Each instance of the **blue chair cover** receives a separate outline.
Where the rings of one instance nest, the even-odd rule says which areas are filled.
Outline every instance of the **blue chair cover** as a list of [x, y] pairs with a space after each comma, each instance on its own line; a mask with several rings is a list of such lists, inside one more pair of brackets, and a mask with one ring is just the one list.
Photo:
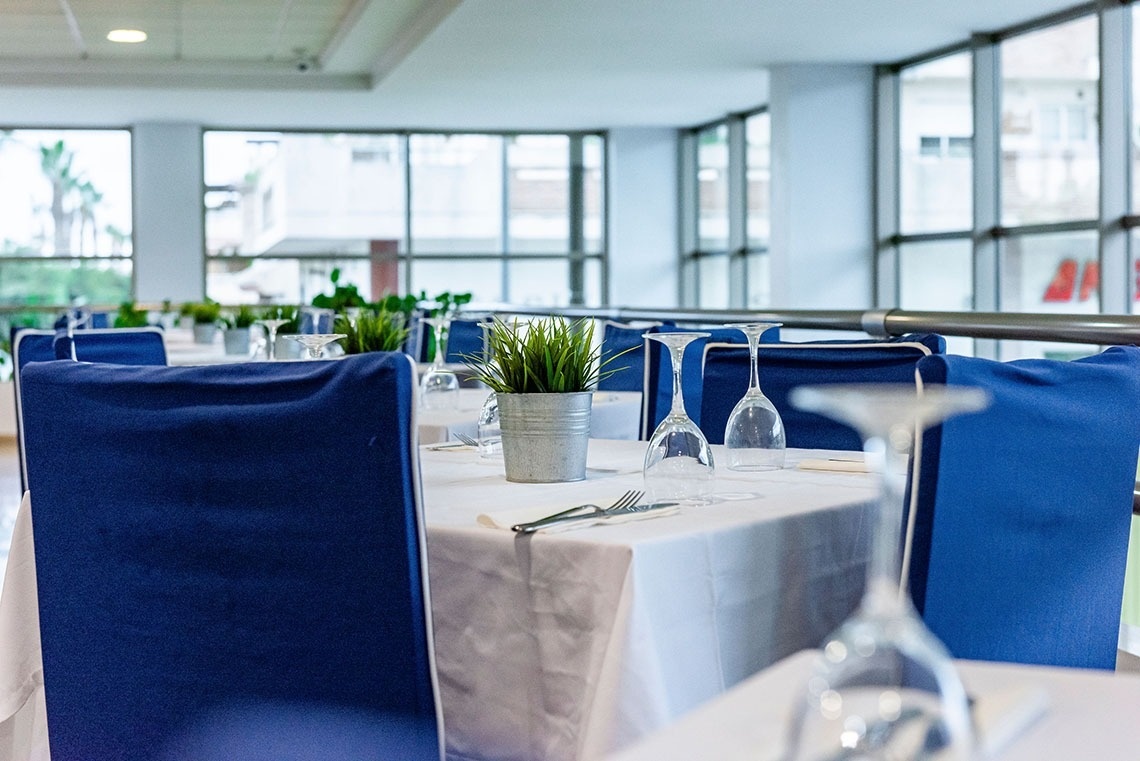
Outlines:
[[49, 736], [53, 758], [98, 761], [152, 758], [163, 747], [218, 721], [281, 709], [312, 716], [335, 710], [374, 716], [378, 725], [413, 727], [420, 758], [440, 759], [423, 576], [423, 533], [412, 417], [414, 368], [401, 353], [367, 353], [336, 361], [257, 363], [192, 367], [123, 366], [65, 361], [32, 363], [23, 369], [25, 420]]
[[51, 361], [55, 359], [54, 341], [62, 331], [36, 329], [17, 326], [10, 328], [10, 344], [12, 348], [13, 366], [13, 394], [15, 406], [16, 439], [20, 465], [21, 491], [27, 490], [26, 466], [23, 445], [21, 401], [21, 369], [31, 362]]
[[984, 412], [952, 418], [924, 436], [909, 581], [916, 606], [929, 626], [957, 658], [1114, 669], [1140, 432], [1140, 347], [1113, 347], [1094, 357], [1074, 361], [1028, 360], [1005, 362], [955, 356], [931, 356], [917, 364], [924, 383], [983, 387], [993, 395], [992, 406]]
[[92, 312], [89, 319], [87, 327], [93, 329], [109, 329], [113, 328], [113, 314], [106, 312]]
[[299, 316], [299, 327], [298, 332], [302, 334], [329, 334], [333, 332], [333, 325], [335, 318], [335, 311], [310, 307], [302, 307]]
[[[163, 330], [156, 327], [139, 328], [117, 328], [76, 331], [71, 337], [62, 332], [56, 336], [54, 343], [55, 359], [75, 359], [81, 361], [136, 365], [166, 365], [167, 361]], [[74, 346], [75, 357], [71, 355]]]
[[[783, 420], [788, 447], [851, 450], [862, 450], [862, 439], [854, 429], [830, 418], [796, 408], [789, 403], [788, 397], [794, 386], [839, 383], [915, 383], [915, 365], [924, 356], [945, 352], [945, 340], [937, 334], [911, 334], [884, 340], [828, 341], [794, 343], [764, 343], [758, 353], [760, 388], [773, 403]], [[710, 344], [706, 350], [700, 424], [710, 443], [723, 444], [726, 425], [732, 410], [748, 388], [750, 371], [748, 349]]]
[[[666, 324], [649, 329], [644, 332], [708, 332], [710, 337], [693, 340], [686, 348], [682, 364], [682, 384], [686, 412], [695, 423], [701, 425], [703, 383], [703, 364], [705, 343], [740, 343], [746, 345], [748, 340], [739, 329], [724, 327], [682, 327]], [[641, 439], [648, 440], [657, 426], [669, 412], [672, 400], [672, 365], [668, 350], [659, 342], [644, 338], [646, 349], [645, 379], [643, 385], [643, 405], [641, 421]], [[761, 340], [765, 342], [778, 340], [779, 328], [772, 328], [764, 333]]]
[[490, 323], [490, 317], [477, 320], [465, 320], [455, 319], [451, 321], [446, 341], [446, 349], [445, 362], [452, 363], [463, 363], [472, 358], [479, 362], [486, 354], [486, 330], [479, 326]]
[[645, 358], [644, 333], [651, 328], [660, 326], [662, 323], [649, 323], [640, 327], [608, 320], [603, 322], [600, 358], [604, 362], [618, 354], [622, 355], [605, 367], [617, 371], [598, 382], [598, 389], [608, 391], [642, 391], [645, 378]]

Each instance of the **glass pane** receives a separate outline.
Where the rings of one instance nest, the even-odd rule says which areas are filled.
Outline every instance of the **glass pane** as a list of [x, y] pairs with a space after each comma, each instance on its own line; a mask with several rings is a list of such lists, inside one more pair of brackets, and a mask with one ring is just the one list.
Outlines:
[[746, 258], [746, 264], [748, 281], [747, 286], [747, 305], [748, 309], [764, 308], [772, 306], [770, 288], [771, 283], [770, 270], [771, 257], [766, 253], [749, 253]]
[[698, 221], [698, 246], [701, 251], [728, 251], [728, 177], [727, 166], [728, 158], [727, 125], [722, 124], [702, 131], [698, 135], [698, 176], [697, 189], [699, 214]]
[[972, 65], [969, 53], [960, 53], [904, 69], [900, 76], [899, 156], [900, 210], [900, 230], [904, 233], [967, 230], [972, 228], [972, 143], [973, 125], [972, 92]]
[[1012, 237], [1003, 242], [1001, 249], [1001, 311], [1023, 312], [1094, 313], [1099, 312], [1099, 270], [1096, 232], [1089, 231]]
[[503, 262], [500, 258], [489, 258], [485, 260], [452, 260], [439, 257], [428, 259], [417, 259], [411, 264], [412, 280], [412, 293], [426, 291], [429, 295], [449, 291], [453, 293], [471, 293], [475, 302], [500, 301], [505, 300], [502, 291]]
[[341, 270], [339, 284], [344, 285], [354, 284], [366, 298], [377, 300], [387, 293], [397, 292], [398, 288], [392, 283], [382, 284], [373, 282], [371, 263], [366, 259], [284, 258], [251, 258], [226, 257], [207, 259], [206, 288], [207, 297], [224, 304], [259, 303], [308, 304], [316, 294], [332, 292], [330, 276], [334, 267]]
[[512, 260], [507, 263], [509, 283], [507, 298], [508, 303], [541, 306], [567, 306], [570, 302], [570, 295], [568, 271], [569, 264], [568, 260], [547, 260], [525, 261]]
[[584, 189], [584, 199], [583, 242], [585, 253], [600, 253], [604, 247], [604, 220], [603, 213], [605, 198], [604, 191], [604, 169], [605, 139], [599, 136], [588, 136], [583, 139]]
[[130, 259], [95, 258], [31, 261], [27, 260], [11, 261], [0, 258], [0, 305], [8, 306], [25, 305], [68, 305], [77, 297], [85, 297], [89, 303], [115, 305], [132, 299], [131, 280], [133, 265]]
[[698, 306], [703, 309], [725, 309], [729, 307], [729, 258], [725, 255], [705, 257], [698, 260], [699, 280]]
[[414, 135], [410, 137], [412, 216], [412, 249], [415, 254], [479, 253], [500, 253], [503, 249], [503, 138], [491, 135]]
[[604, 306], [602, 277], [603, 271], [603, 261], [598, 258], [586, 259], [584, 266], [583, 289], [583, 305], [591, 307], [597, 307]]
[[1132, 106], [1131, 152], [1132, 160], [1132, 189], [1131, 204], [1132, 212], [1136, 213], [1140, 208], [1140, 4], [1131, 5], [1132, 21], [1132, 85], [1133, 89]]
[[205, 221], [206, 244], [208, 255], [259, 254], [290, 255], [333, 254], [366, 255], [375, 248], [404, 250], [404, 165], [400, 137], [392, 135], [321, 133], [229, 132], [210, 131], [204, 135]]
[[563, 135], [559, 136], [526, 135], [513, 137], [507, 144], [509, 181], [508, 191], [509, 207], [508, 227], [509, 233], [509, 251], [516, 254], [537, 253], [565, 253], [569, 251], [569, 138]]
[[746, 148], [747, 210], [746, 224], [747, 228], [747, 246], [752, 247], [768, 246], [770, 237], [770, 161], [771, 157], [770, 134], [770, 116], [766, 111], [748, 117], [745, 121]]
[[1094, 15], [1009, 39], [1002, 43], [1001, 170], [1002, 207], [1001, 219], [1004, 226], [1097, 218], [1099, 196], [1099, 154], [1097, 134], [1099, 70], [1098, 23]]
[[[972, 242], [968, 239], [904, 244], [899, 249], [899, 269], [900, 309], [919, 311], [973, 311]], [[973, 338], [946, 337], [948, 352], [970, 356], [975, 352]]]
[[95, 256], [130, 255], [132, 251], [131, 142], [130, 133], [123, 130], [13, 130], [0, 133], [0, 247], [0, 256]]

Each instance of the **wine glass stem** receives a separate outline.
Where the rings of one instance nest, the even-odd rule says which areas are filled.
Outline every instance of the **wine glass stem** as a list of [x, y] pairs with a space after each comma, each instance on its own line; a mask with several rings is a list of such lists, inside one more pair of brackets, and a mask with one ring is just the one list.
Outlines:
[[747, 335], [751, 367], [749, 392], [755, 393], [759, 393], [758, 364], [758, 352], [759, 334], [750, 331]]
[[673, 381], [673, 391], [670, 416], [685, 416], [686, 412], [684, 407], [682, 383], [682, 363], [685, 346], [670, 345], [669, 348], [671, 356]]
[[[900, 593], [900, 539], [903, 514], [901, 510], [905, 497], [907, 457], [904, 451], [892, 445], [884, 438], [876, 436], [866, 440], [865, 449], [868, 463], [879, 476], [879, 498], [874, 519], [876, 528], [872, 538], [872, 544], [862, 605], [865, 611], [876, 614], [891, 614], [906, 606], [905, 599]], [[891, 438], [900, 435], [906, 439], [907, 432], [893, 432]]]
[[275, 347], [277, 328], [274, 324], [268, 327], [268, 333], [267, 356], [268, 360], [275, 360]]
[[435, 354], [432, 366], [436, 369], [441, 369], [444, 364], [446, 349], [444, 342], [443, 326], [440, 322], [434, 325], [435, 345]]

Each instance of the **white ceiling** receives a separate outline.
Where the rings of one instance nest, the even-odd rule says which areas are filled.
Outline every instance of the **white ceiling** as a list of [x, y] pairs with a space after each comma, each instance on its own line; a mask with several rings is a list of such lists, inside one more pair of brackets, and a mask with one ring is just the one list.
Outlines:
[[[0, 120], [11, 126], [130, 123], [181, 120], [230, 127], [556, 129], [691, 125], [759, 105], [767, 99], [768, 67], [803, 62], [876, 63], [898, 60], [1071, 6], [1072, 0], [578, 0], [2, 0], [0, 16]], [[120, 25], [144, 28], [151, 39], [133, 47], [105, 42], [106, 31]]]

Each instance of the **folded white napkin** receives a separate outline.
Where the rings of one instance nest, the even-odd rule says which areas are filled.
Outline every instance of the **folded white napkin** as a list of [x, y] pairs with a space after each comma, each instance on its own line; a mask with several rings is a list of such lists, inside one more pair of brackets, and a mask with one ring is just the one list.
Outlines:
[[859, 473], [866, 473], [870, 472], [865, 460], [859, 459], [833, 458], [835, 459], [806, 459], [799, 462], [795, 467], [800, 470], [812, 470]]
[[[604, 523], [621, 523], [660, 517], [677, 513], [680, 506], [659, 508], [645, 512], [628, 513], [614, 516], [601, 515], [590, 519], [585, 518], [555, 524], [538, 530], [544, 533], [559, 533]], [[557, 508], [525, 508], [479, 514], [476, 520], [478, 525], [489, 528], [509, 530], [515, 525], [540, 519], [558, 512]]]

